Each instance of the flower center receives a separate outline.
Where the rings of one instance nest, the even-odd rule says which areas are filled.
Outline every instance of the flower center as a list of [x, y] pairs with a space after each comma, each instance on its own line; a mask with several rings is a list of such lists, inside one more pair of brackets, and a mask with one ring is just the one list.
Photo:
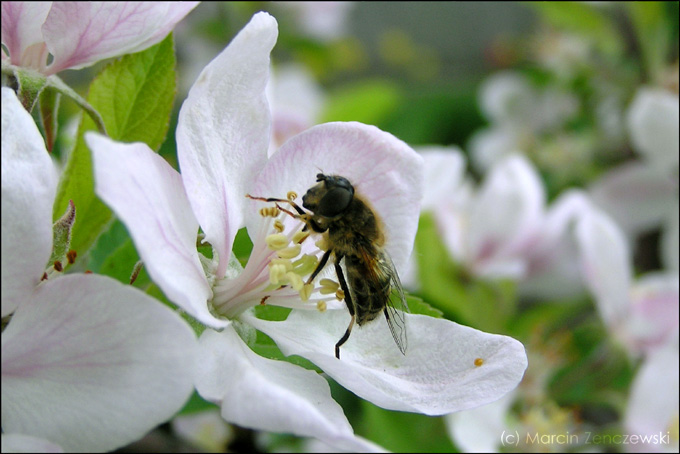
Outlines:
[[[263, 219], [260, 230], [253, 240], [253, 250], [246, 266], [236, 277], [229, 273], [213, 287], [214, 296], [212, 302], [213, 309], [218, 315], [234, 318], [247, 309], [260, 304], [266, 304], [299, 309], [314, 309], [325, 312], [330, 301], [343, 301], [344, 295], [337, 282], [327, 278], [320, 278], [310, 281], [309, 277], [319, 265], [319, 256], [325, 249], [323, 237], [313, 245], [310, 240], [311, 232], [304, 230], [305, 224], [292, 213], [276, 204], [273, 206], [261, 208], [259, 212]], [[288, 200], [292, 200], [296, 197], [292, 193]]]

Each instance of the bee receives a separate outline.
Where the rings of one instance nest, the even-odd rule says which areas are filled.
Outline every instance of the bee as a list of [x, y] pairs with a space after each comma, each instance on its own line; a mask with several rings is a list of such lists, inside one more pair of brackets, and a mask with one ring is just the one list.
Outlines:
[[[316, 177], [317, 184], [307, 190], [302, 199], [302, 205], [307, 212], [291, 200], [286, 199], [246, 196], [252, 199], [275, 203], [282, 211], [305, 223], [304, 231], [310, 230], [323, 235], [327, 248], [306, 283], [310, 284], [324, 268], [331, 258], [351, 319], [345, 333], [335, 345], [335, 357], [340, 359], [340, 348], [348, 339], [355, 323], [360, 326], [377, 318], [382, 311], [385, 316], [393, 338], [401, 353], [405, 355], [407, 342], [404, 311], [408, 311], [405, 295], [393, 262], [384, 248], [386, 238], [382, 222], [367, 200], [357, 192], [348, 179], [342, 176], [319, 173]], [[297, 214], [279, 207], [278, 202], [290, 204]], [[344, 261], [345, 274], [341, 265]]]

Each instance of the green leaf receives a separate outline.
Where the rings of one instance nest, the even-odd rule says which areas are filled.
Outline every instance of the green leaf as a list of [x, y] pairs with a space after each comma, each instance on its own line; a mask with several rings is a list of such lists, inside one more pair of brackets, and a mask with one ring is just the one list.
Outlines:
[[442, 418], [410, 413], [391, 411], [380, 408], [367, 401], [361, 401], [362, 419], [361, 424], [355, 424], [355, 430], [357, 434], [365, 437], [377, 443], [392, 452], [454, 452], [454, 448], [447, 434], [445, 425]]
[[[172, 35], [169, 35], [164, 41], [140, 53], [125, 56], [109, 65], [94, 80], [89, 89], [88, 102], [101, 115], [110, 138], [123, 142], [143, 141], [153, 149], [158, 149], [166, 136], [176, 88], [175, 59]], [[83, 117], [78, 133], [77, 141], [62, 175], [54, 208], [54, 219], [64, 211], [69, 199], [74, 201], [78, 215], [73, 231], [72, 248], [82, 257], [89, 250], [103, 230], [107, 228], [112, 218], [112, 213], [95, 195], [91, 154], [83, 139], [85, 131], [97, 130], [90, 117]]]
[[624, 45], [622, 37], [618, 32], [613, 21], [598, 8], [583, 2], [528, 2], [524, 4], [535, 9], [550, 23], [558, 29], [574, 33], [590, 39], [604, 52], [611, 55], [619, 55], [623, 51]]
[[357, 121], [369, 124], [378, 124], [399, 104], [401, 97], [401, 92], [396, 84], [382, 80], [365, 80], [345, 86], [331, 93], [322, 121]]
[[421, 285], [423, 299], [444, 312], [447, 317], [464, 324], [489, 332], [504, 333], [515, 309], [515, 284], [510, 281], [499, 280], [495, 281], [477, 281], [463, 269], [452, 261], [445, 246], [440, 239], [433, 217], [426, 213], [421, 216], [415, 242], [416, 256], [418, 260], [418, 275]]
[[432, 306], [415, 295], [407, 294], [406, 298], [410, 313], [415, 314], [420, 314], [430, 316], [436, 318], [442, 318], [444, 313], [440, 310]]
[[672, 32], [664, 2], [626, 2], [627, 7], [636, 32], [646, 70], [652, 80], [662, 75], [667, 59], [670, 59], [670, 53]]

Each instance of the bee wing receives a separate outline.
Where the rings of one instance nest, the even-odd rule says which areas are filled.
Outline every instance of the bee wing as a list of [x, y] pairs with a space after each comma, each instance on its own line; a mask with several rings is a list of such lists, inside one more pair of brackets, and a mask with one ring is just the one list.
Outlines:
[[405, 354], [407, 347], [407, 337], [405, 312], [409, 312], [408, 306], [400, 279], [392, 260], [385, 251], [377, 262], [381, 272], [389, 276], [391, 285], [391, 293], [384, 310], [388, 325], [392, 335], [400, 351]]

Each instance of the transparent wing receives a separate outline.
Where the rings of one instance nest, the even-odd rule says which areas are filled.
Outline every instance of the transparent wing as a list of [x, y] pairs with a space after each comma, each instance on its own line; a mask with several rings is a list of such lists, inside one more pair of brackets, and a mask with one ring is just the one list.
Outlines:
[[405, 355], [407, 347], [407, 340], [406, 319], [404, 313], [409, 311], [403, 289], [396, 269], [391, 259], [387, 253], [383, 252], [378, 262], [381, 272], [390, 277], [391, 291], [389, 299], [384, 310], [387, 322], [392, 335], [400, 351]]

